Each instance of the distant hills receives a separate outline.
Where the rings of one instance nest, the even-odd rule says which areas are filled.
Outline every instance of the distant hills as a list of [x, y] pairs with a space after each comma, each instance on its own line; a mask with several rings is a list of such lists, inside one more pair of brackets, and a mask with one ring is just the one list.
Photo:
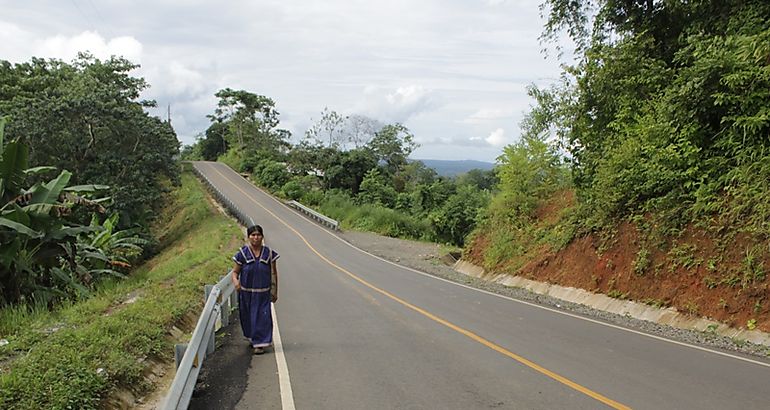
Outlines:
[[434, 169], [438, 175], [445, 176], [453, 176], [467, 172], [472, 169], [491, 170], [495, 164], [481, 161], [469, 160], [444, 160], [422, 159], [415, 159], [415, 161], [419, 161], [423, 163], [428, 167]]

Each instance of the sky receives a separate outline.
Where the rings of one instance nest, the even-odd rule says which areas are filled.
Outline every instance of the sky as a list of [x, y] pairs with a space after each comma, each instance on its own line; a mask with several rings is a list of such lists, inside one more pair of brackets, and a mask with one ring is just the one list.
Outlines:
[[102, 60], [116, 54], [142, 66], [131, 74], [145, 78], [150, 86], [141, 97], [159, 103], [150, 113], [165, 118], [170, 105], [171, 121], [182, 144], [190, 144], [210, 125], [206, 116], [214, 111], [217, 101], [214, 93], [223, 88], [241, 89], [273, 98], [280, 113], [280, 127], [291, 131], [296, 143], [327, 107], [343, 115], [362, 114], [388, 124], [398, 122], [408, 127], [420, 145], [410, 157], [419, 159], [472, 160], [494, 162], [505, 146], [519, 140], [519, 123], [533, 102], [526, 94], [527, 85], [547, 86], [558, 79], [561, 64], [552, 51], [546, 58], [539, 37], [544, 23], [538, 7], [542, 0], [336, 0], [314, 1], [281, 0], [223, 1], [184, 0], [0, 0], [0, 59], [17, 63], [27, 61], [33, 56], [71, 61], [79, 51], [88, 51]]

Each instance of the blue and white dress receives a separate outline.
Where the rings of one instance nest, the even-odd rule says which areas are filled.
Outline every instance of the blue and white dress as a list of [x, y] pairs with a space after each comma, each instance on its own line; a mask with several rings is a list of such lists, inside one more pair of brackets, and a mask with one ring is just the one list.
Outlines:
[[239, 281], [241, 286], [239, 294], [239, 311], [240, 321], [244, 336], [249, 339], [253, 347], [265, 347], [272, 345], [272, 330], [273, 326], [271, 312], [271, 263], [279, 258], [279, 253], [263, 245], [259, 257], [254, 256], [248, 244], [239, 250], [232, 258], [241, 268]]

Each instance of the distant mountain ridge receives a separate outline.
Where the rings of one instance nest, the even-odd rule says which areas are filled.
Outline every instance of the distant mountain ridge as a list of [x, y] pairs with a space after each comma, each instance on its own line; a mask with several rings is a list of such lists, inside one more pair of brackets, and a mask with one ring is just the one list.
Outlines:
[[472, 160], [444, 160], [422, 159], [416, 159], [413, 161], [420, 161], [428, 167], [433, 169], [441, 176], [453, 176], [467, 172], [473, 169], [490, 170], [495, 166], [495, 164], [487, 162]]

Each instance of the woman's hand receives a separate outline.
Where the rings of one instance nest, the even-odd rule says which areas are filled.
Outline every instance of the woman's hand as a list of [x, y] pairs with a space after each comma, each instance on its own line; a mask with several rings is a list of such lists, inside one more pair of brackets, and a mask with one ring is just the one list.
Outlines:
[[277, 295], [271, 295], [271, 300], [273, 303], [277, 302], [278, 298]]

